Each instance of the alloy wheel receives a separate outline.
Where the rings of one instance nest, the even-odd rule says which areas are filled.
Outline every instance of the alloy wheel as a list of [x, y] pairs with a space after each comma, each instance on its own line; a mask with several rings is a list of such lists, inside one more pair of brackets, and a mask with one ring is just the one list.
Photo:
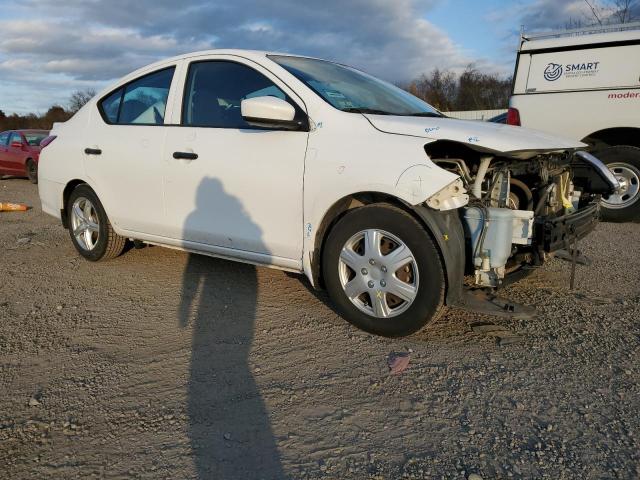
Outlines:
[[73, 204], [71, 211], [71, 226], [73, 234], [78, 243], [81, 248], [87, 251], [92, 251], [97, 245], [99, 238], [99, 218], [95, 207], [91, 201], [84, 197], [78, 197]]

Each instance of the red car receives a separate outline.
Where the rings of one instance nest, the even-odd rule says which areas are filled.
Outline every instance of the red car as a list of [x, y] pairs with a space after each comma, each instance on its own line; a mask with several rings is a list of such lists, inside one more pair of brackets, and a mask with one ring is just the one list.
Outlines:
[[0, 133], [0, 175], [8, 175], [26, 177], [33, 183], [37, 183], [37, 173], [41, 141], [48, 137], [49, 132], [45, 130], [14, 130]]

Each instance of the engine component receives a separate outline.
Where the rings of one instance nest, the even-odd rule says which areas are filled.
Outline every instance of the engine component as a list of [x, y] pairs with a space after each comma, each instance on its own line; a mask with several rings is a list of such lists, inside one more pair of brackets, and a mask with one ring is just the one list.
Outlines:
[[473, 186], [473, 195], [478, 199], [482, 199], [482, 185], [490, 164], [493, 158], [494, 157], [483, 157], [480, 162], [475, 182]]
[[502, 208], [508, 207], [510, 192], [510, 172], [506, 169], [501, 169], [494, 174], [491, 184], [490, 196], [489, 201], [491, 207]]
[[511, 177], [510, 181], [509, 208], [517, 210], [524, 206], [526, 210], [532, 210], [534, 205], [533, 198], [533, 194], [530, 188], [522, 181]]
[[498, 287], [505, 274], [505, 267], [512, 252], [512, 244], [531, 245], [533, 236], [533, 211], [515, 211], [507, 208], [475, 207], [466, 208], [464, 217], [468, 235], [471, 241], [472, 260], [475, 268], [475, 285], [490, 287]]
[[428, 198], [426, 202], [428, 206], [436, 210], [444, 211], [457, 209], [466, 205], [469, 201], [469, 197], [463, 183], [462, 179], [458, 178], [446, 187], [435, 194]]

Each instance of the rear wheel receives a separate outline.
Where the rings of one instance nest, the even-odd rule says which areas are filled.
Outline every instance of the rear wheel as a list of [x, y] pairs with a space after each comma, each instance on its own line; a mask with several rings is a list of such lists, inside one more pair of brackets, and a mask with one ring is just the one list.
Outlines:
[[124, 250], [126, 243], [126, 239], [116, 234], [111, 225], [102, 205], [94, 191], [87, 185], [79, 185], [72, 191], [67, 204], [67, 210], [69, 218], [69, 230], [71, 239], [77, 251], [85, 258], [91, 261], [98, 261], [111, 259], [120, 255]]
[[629, 146], [614, 146], [595, 153], [598, 158], [604, 162], [614, 175], [620, 184], [620, 191], [602, 200], [602, 216], [604, 220], [615, 222], [624, 222], [640, 219], [640, 148]]
[[25, 166], [27, 175], [31, 183], [36, 184], [38, 183], [38, 168], [36, 162], [31, 159], [28, 159]]
[[443, 308], [445, 284], [443, 265], [434, 242], [424, 227], [405, 211], [390, 205], [370, 205], [348, 212], [332, 229], [327, 239], [323, 255], [323, 274], [328, 293], [338, 309], [347, 321], [364, 330], [375, 334], [392, 337], [408, 335], [417, 331], [438, 317]]

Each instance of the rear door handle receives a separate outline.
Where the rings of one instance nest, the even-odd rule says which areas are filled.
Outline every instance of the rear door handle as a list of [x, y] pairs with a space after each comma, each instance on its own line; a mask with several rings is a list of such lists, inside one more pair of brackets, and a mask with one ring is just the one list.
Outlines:
[[189, 152], [174, 152], [173, 154], [173, 158], [176, 159], [196, 160], [199, 156], [195, 153]]
[[84, 153], [88, 155], [100, 155], [102, 154], [102, 150], [101, 149], [91, 148], [85, 148]]

